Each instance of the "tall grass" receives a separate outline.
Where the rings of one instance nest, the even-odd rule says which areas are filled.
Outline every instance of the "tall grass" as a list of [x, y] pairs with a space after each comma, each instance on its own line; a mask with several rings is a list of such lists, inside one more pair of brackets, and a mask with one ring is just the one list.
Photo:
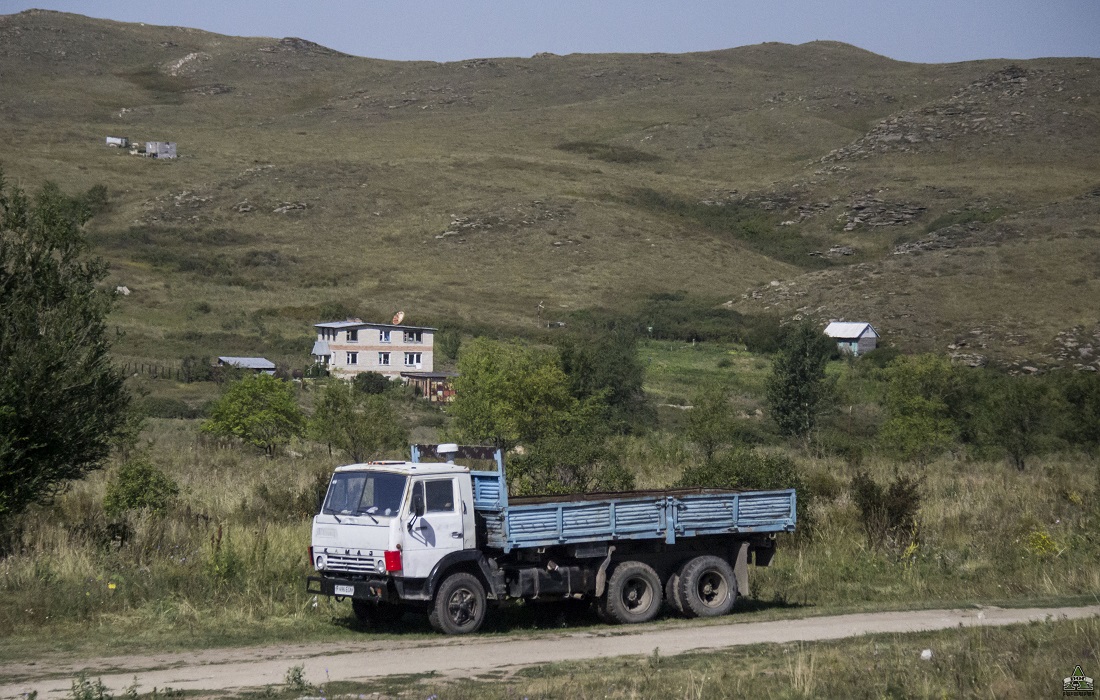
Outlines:
[[[103, 651], [317, 638], [357, 634], [350, 609], [327, 598], [316, 599], [305, 593], [311, 500], [318, 478], [342, 460], [319, 445], [294, 444], [291, 453], [274, 459], [202, 438], [194, 420], [150, 419], [138, 448], [180, 485], [179, 499], [166, 513], [133, 512], [114, 522], [103, 513], [103, 497], [112, 469], [75, 484], [50, 507], [36, 508], [23, 517], [8, 543], [9, 555], [0, 560], [0, 657], [23, 657], [66, 648]], [[1044, 457], [1023, 473], [1000, 461], [941, 459], [919, 469], [923, 482], [920, 536], [915, 546], [901, 552], [878, 551], [868, 547], [848, 485], [857, 467], [790, 448], [775, 447], [797, 460], [815, 494], [814, 529], [783, 537], [771, 567], [754, 569], [748, 610], [782, 610], [791, 606], [827, 610], [1093, 598], [1100, 593], [1100, 497], [1097, 459], [1073, 454]], [[676, 433], [657, 431], [647, 435], [616, 438], [613, 447], [636, 475], [639, 487], [658, 488], [675, 483], [684, 469], [704, 460], [700, 451]], [[873, 455], [858, 465], [880, 481], [890, 478], [899, 464]], [[821, 666], [804, 659], [795, 669], [803, 687], [812, 688]]]

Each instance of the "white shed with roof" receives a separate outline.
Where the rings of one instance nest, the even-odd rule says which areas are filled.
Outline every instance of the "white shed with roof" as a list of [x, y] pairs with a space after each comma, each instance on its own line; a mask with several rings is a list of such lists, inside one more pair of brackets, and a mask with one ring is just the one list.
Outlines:
[[826, 335], [836, 340], [839, 350], [858, 356], [870, 351], [876, 349], [879, 335], [870, 323], [864, 322], [831, 322], [825, 329]]
[[266, 373], [267, 374], [274, 374], [276, 369], [276, 364], [267, 359], [260, 357], [244, 357], [218, 356], [218, 366], [226, 366]]

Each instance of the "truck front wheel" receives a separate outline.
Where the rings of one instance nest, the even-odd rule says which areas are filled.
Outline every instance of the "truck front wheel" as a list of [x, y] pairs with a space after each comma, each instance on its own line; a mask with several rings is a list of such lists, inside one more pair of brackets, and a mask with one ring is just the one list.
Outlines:
[[644, 563], [636, 561], [626, 561], [617, 566], [609, 579], [605, 596], [602, 605], [608, 617], [621, 624], [631, 624], [651, 621], [660, 611], [663, 600], [663, 592], [660, 579], [653, 568]]
[[482, 625], [486, 612], [486, 595], [483, 585], [476, 577], [468, 573], [455, 573], [447, 577], [439, 587], [429, 614], [429, 620], [433, 628], [445, 634], [466, 634], [476, 632]]
[[680, 596], [686, 609], [692, 615], [700, 617], [712, 617], [727, 614], [733, 606], [737, 593], [737, 586], [733, 568], [724, 560], [713, 555], [698, 556], [686, 563], [679, 573]]

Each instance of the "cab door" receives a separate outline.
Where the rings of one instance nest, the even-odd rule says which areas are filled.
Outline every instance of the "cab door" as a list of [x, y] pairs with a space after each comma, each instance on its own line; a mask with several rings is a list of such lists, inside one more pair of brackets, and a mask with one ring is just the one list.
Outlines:
[[419, 517], [412, 515], [406, 521], [407, 536], [402, 558], [402, 576], [409, 578], [426, 578], [437, 562], [450, 553], [464, 548], [464, 532], [463, 503], [461, 499], [458, 481], [454, 476], [424, 477], [414, 482], [411, 494], [410, 509], [415, 512], [415, 505], [418, 501], [424, 503], [424, 515]]

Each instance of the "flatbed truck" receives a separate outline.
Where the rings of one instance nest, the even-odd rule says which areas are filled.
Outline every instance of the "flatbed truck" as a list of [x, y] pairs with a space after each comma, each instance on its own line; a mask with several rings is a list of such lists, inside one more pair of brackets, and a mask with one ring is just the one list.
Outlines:
[[[625, 625], [653, 620], [665, 602], [681, 615], [707, 617], [728, 613], [739, 595], [748, 595], [748, 565], [768, 566], [775, 551], [775, 534], [795, 530], [797, 497], [793, 489], [761, 490], [684, 489], [509, 498], [503, 452], [490, 446], [412, 445], [410, 461], [382, 461], [337, 467], [319, 512], [313, 519], [309, 556], [316, 573], [307, 578], [307, 592], [351, 600], [356, 617], [368, 624], [415, 609], [427, 612], [433, 629], [449, 634], [473, 633], [481, 627], [491, 601], [592, 599], [601, 620]], [[478, 471], [455, 463], [455, 459], [494, 461], [496, 470]]]

